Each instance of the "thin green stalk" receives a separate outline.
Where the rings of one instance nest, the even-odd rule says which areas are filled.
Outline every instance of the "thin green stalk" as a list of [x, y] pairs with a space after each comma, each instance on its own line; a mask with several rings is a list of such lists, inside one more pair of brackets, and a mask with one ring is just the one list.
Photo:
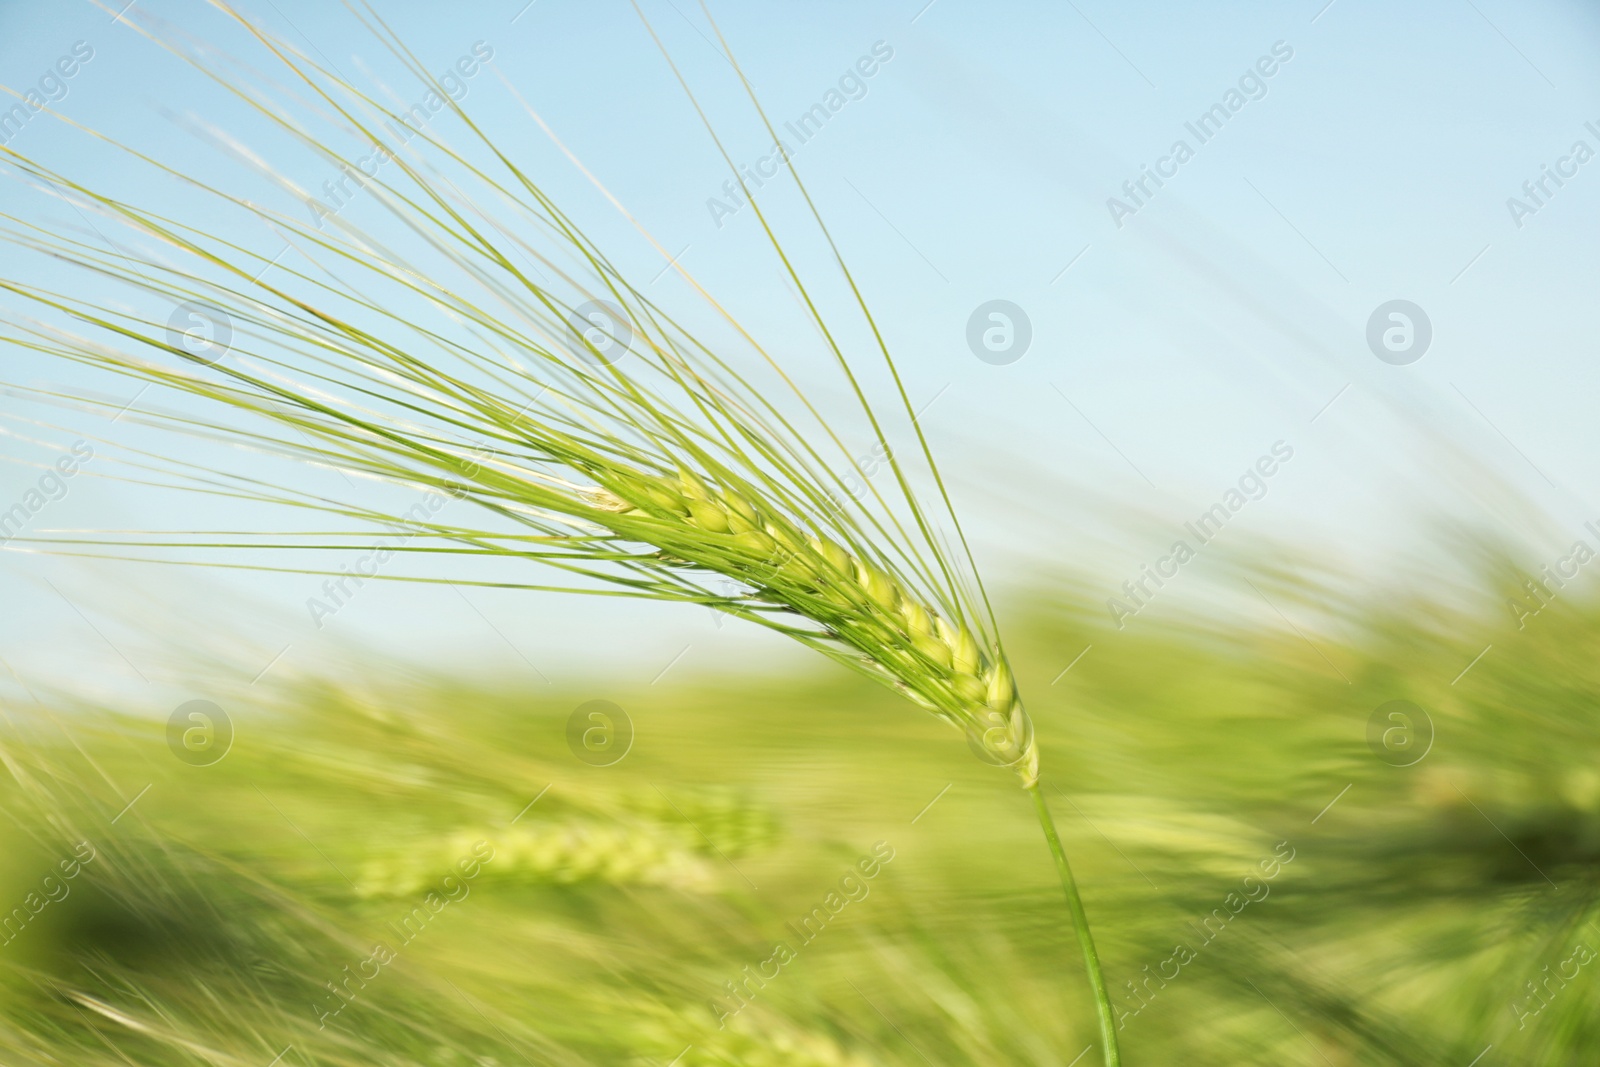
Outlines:
[[1120, 1067], [1121, 1061], [1116, 1035], [1115, 1019], [1091, 930], [1065, 851], [1038, 783], [1036, 781], [1024, 787], [1032, 796], [1041, 827], [1049, 843], [1065, 893], [1090, 984], [1095, 998], [1105, 1065], [1109, 1067]]

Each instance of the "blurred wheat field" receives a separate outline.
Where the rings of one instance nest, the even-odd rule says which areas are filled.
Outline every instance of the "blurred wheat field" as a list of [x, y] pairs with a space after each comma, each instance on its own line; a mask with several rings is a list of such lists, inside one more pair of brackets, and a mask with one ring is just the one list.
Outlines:
[[[1592, 430], [1579, 171], [1600, 128], [1562, 111], [1592, 76], [1600, 18], [1566, 9], [1218, 5], [1196, 12], [1045, 5], [570, 5], [265, 4], [91, 0], [80, 17], [19, 7], [1, 22], [0, 164], [14, 194], [0, 213], [0, 452], [23, 471], [0, 502], [9, 623], [0, 655], [0, 1067], [1227, 1065], [1498, 1067], [1600, 1064], [1596, 596], [1588, 588]], [[505, 632], [466, 592], [504, 599]]]
[[[376, 661], [351, 666], [357, 680], [304, 677], [216, 695], [237, 731], [231, 752], [212, 766], [187, 766], [167, 748], [164, 723], [46, 695], [6, 702], [4, 1062], [19, 1064], [1073, 1064], [1093, 1042], [1092, 1011], [1051, 878], [1023, 797], [890, 693], [833, 666], [756, 682], [689, 676], [626, 692], [604, 679], [554, 689], [515, 678], [468, 681]], [[1574, 598], [1553, 604], [1519, 631], [1507, 616], [1407, 601], [1353, 609], [1311, 633], [1197, 619], [1108, 627], [1096, 602], [1064, 582], [1009, 605], [1016, 665], [1046, 752], [1046, 791], [1081, 866], [1130, 1063], [1467, 1064], [1492, 1045], [1497, 1063], [1582, 1063], [1599, 1047], [1592, 973], [1600, 778], [1593, 762], [1600, 606]], [[633, 748], [614, 766], [589, 766], [569, 751], [565, 730], [574, 708], [595, 697], [615, 701], [634, 722]], [[1431, 747], [1408, 766], [1368, 743], [1376, 708], [1410, 700], [1431, 720]], [[1258, 574], [1251, 580], [1278, 605], [1334, 600], [1308, 580]]]

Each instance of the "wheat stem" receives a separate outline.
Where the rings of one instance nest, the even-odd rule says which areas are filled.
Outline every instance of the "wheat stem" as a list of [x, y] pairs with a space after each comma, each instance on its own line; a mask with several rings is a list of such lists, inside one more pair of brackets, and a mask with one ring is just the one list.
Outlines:
[[1091, 930], [1065, 851], [1046, 802], [1036, 780], [1024, 786], [1033, 800], [1040, 824], [1051, 849], [1068, 904], [1090, 984], [1095, 998], [1105, 1067], [1120, 1067], [1121, 1060], [1116, 1035], [1115, 1019]]

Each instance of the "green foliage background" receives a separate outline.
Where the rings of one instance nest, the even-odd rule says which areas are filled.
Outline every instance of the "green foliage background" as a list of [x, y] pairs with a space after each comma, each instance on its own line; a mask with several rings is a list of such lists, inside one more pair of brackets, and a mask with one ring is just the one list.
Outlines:
[[[469, 681], [358, 661], [345, 674], [215, 692], [238, 731], [232, 752], [214, 767], [185, 766], [167, 749], [164, 724], [57, 695], [6, 704], [2, 906], [19, 908], [76, 841], [92, 841], [97, 857], [0, 950], [0, 1054], [8, 1064], [976, 1064], [1094, 1064], [1092, 1008], [1047, 853], [1013, 775], [976, 761], [960, 736], [884, 690], [819, 660], [812, 672], [749, 682], [686, 675], [632, 691], [602, 678], [557, 689], [515, 678]], [[1510, 615], [1415, 600], [1336, 609], [1339, 587], [1283, 569], [1249, 578], [1300, 630], [1144, 616], [1117, 632], [1093, 597], [1061, 582], [1006, 606], [1008, 641], [1044, 751], [1046, 789], [1069, 845], [1123, 1020], [1124, 1056], [1135, 1064], [1542, 1064], [1586, 1062], [1600, 1046], [1592, 965], [1562, 981], [1600, 936], [1593, 924], [1600, 839], [1595, 647], [1600, 608], [1568, 593], [1517, 629]], [[591, 768], [567, 750], [567, 716], [591, 698], [614, 700], [631, 714], [637, 740], [620, 764]], [[1420, 763], [1391, 767], [1368, 746], [1368, 718], [1394, 698], [1426, 710], [1436, 737]], [[807, 945], [789, 933], [880, 840], [895, 858]], [[496, 856], [405, 945], [392, 932], [482, 839]], [[721, 1028], [727, 988], [784, 940], [797, 955]], [[321, 1029], [331, 992], [382, 940], [396, 955]], [[1491, 565], [1478, 602], [1499, 603], [1511, 571]], [[1269, 881], [1242, 882], [1277, 851], [1294, 857]], [[1261, 898], [1234, 910], [1244, 885]]]

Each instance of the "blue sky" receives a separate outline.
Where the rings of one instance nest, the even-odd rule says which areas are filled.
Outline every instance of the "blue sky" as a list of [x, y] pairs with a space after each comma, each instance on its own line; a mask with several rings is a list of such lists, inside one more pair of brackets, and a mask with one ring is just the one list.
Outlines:
[[[1600, 160], [1589, 161], [1518, 221], [1506, 203], [1583, 140], [1600, 152], [1596, 12], [1583, 4], [1506, 2], [1238, 4], [1234, 5], [909, 3], [716, 5], [712, 10], [775, 122], [793, 121], [837, 91], [851, 94], [815, 136], [790, 148], [885, 327], [993, 571], [1006, 577], [1041, 559], [1075, 567], [1110, 597], [1280, 440], [1295, 454], [1227, 528], [1234, 552], [1273, 537], [1379, 583], [1440, 555], [1428, 519], [1449, 514], [1522, 543], [1531, 567], [1560, 556], [1597, 507], [1593, 280]], [[473, 664], [548, 673], [594, 660], [645, 683], [662, 668], [717, 669], [717, 647], [773, 648], [704, 612], [500, 594], [371, 587], [324, 632], [307, 630], [303, 602], [316, 583], [0, 556], [0, 655], [46, 674], [83, 668], [137, 690], [129, 606], [161, 616], [152, 637], [210, 647], [222, 631], [241, 635], [220, 655], [307, 665], [347, 638]], [[485, 42], [497, 69], [682, 263], [804, 372], [821, 360], [748, 210], [716, 212], [727, 172], [638, 17], [626, 3], [510, 2], [470, 5], [384, 4], [385, 16], [434, 71]], [[62, 3], [0, 6], [0, 81], [24, 92], [83, 41], [94, 53], [65, 84], [62, 112], [225, 182], [241, 179], [183, 120], [194, 114], [256, 143], [249, 115], [94, 5]], [[661, 262], [519, 113], [495, 74], [471, 81], [468, 105], [645, 279]], [[697, 6], [645, 0], [642, 6], [741, 163], [771, 152]], [[352, 78], [393, 74], [335, 4], [264, 0], [247, 10]], [[10, 145], [177, 211], [193, 209], [175, 185], [115, 170], [79, 136], [38, 115]], [[183, 525], [182, 504], [82, 478], [39, 524], [120, 527]], [[1391, 366], [1367, 348], [1368, 317], [1396, 298], [1423, 308], [1434, 336], [1420, 361]], [[1000, 366], [976, 358], [965, 339], [973, 310], [998, 298], [1026, 312], [1033, 338], [1021, 360]], [[1107, 203], [1183, 139], [1194, 153], [1119, 225]], [[199, 34], [238, 41], [202, 4], [139, 0], [138, 8]], [[820, 265], [792, 192], [775, 182], [764, 203]], [[66, 369], [8, 351], [9, 381], [76, 381]], [[1236, 89], [1242, 104], [1204, 144], [1186, 127]], [[54, 219], [62, 210], [10, 181], [6, 203]], [[0, 467], [0, 502], [19, 498], [39, 472]], [[651, 290], [676, 305], [693, 298], [669, 272]], [[38, 454], [10, 441], [4, 454], [24, 461]], [[871, 77], [850, 74], [878, 49]], [[0, 272], [19, 262], [0, 247]]]

